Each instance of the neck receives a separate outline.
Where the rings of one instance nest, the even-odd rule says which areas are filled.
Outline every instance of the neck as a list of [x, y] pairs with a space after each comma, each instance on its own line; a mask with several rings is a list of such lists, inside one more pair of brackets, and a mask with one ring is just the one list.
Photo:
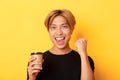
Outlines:
[[68, 53], [72, 50], [69, 46], [65, 48], [61, 48], [53, 47], [51, 48], [50, 51], [51, 52], [54, 54], [59, 55], [63, 55]]

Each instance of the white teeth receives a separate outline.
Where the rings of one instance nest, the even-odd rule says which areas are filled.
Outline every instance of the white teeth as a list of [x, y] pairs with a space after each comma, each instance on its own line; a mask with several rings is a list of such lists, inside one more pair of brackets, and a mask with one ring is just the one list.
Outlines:
[[64, 40], [64, 38], [54, 38], [57, 40]]

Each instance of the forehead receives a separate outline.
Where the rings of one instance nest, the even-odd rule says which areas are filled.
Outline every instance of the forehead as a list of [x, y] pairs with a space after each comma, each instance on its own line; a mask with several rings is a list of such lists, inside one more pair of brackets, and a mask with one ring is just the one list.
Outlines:
[[62, 16], [57, 16], [53, 19], [52, 24], [68, 24], [66, 19]]

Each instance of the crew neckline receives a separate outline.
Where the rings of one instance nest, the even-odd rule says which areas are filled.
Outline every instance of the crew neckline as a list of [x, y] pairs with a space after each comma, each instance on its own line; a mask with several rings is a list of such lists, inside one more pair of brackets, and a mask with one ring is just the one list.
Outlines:
[[63, 54], [58, 54], [52, 53], [50, 50], [46, 51], [50, 53], [49, 54], [56, 56], [65, 56], [70, 54], [74, 51], [72, 50], [67, 53]]

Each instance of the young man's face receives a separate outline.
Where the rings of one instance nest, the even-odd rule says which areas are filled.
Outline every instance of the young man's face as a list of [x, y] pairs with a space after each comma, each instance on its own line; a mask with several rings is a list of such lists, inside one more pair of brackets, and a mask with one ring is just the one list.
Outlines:
[[54, 19], [49, 27], [49, 34], [54, 46], [55, 47], [61, 49], [65, 48], [69, 46], [69, 41], [73, 30], [71, 29], [67, 22], [65, 18], [61, 16], [58, 16], [54, 18]]

